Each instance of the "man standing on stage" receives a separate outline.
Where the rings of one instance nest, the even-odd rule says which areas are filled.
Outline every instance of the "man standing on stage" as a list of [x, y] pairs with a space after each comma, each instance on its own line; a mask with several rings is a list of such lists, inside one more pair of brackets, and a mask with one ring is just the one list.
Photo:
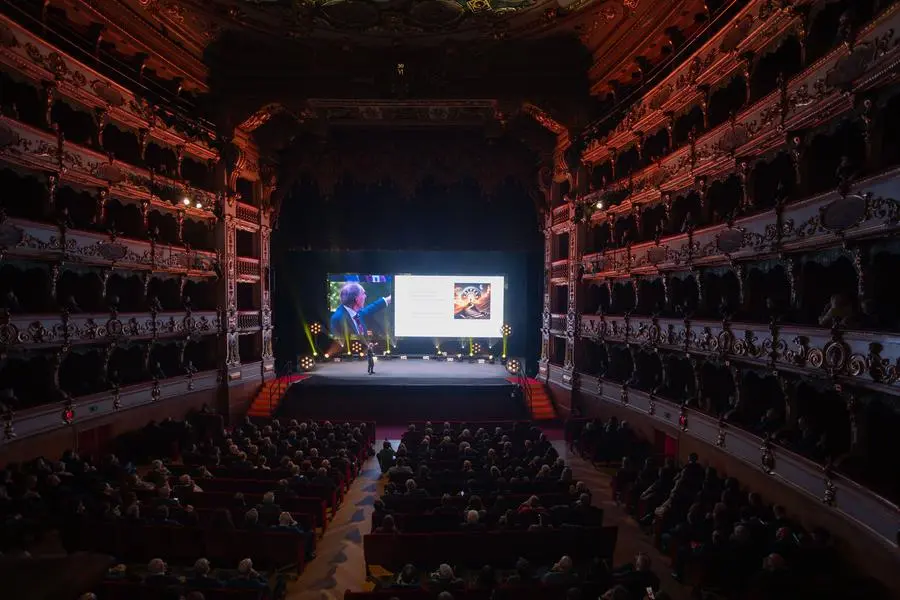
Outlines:
[[374, 365], [375, 367], [374, 355], [373, 344], [368, 344], [366, 354], [368, 366], [368, 374], [374, 374]]

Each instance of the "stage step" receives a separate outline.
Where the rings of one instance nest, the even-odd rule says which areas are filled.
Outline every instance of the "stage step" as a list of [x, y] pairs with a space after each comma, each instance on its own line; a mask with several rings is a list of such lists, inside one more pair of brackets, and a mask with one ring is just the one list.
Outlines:
[[258, 392], [249, 409], [247, 415], [251, 417], [271, 417], [276, 411], [288, 388], [294, 383], [310, 377], [308, 374], [294, 374], [269, 380], [265, 382]]
[[[555, 420], [557, 416], [556, 412], [546, 388], [545, 384], [539, 380], [532, 378], [526, 378], [527, 393], [526, 398], [530, 396], [531, 419], [538, 421], [546, 421]], [[512, 382], [518, 384], [518, 378], [508, 378]]]

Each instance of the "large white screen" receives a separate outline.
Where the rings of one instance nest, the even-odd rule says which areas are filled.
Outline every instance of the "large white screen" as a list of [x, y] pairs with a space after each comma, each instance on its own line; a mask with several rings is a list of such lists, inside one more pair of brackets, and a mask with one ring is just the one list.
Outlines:
[[504, 276], [436, 276], [396, 275], [394, 292], [395, 337], [480, 338], [502, 338], [501, 329], [504, 322]]

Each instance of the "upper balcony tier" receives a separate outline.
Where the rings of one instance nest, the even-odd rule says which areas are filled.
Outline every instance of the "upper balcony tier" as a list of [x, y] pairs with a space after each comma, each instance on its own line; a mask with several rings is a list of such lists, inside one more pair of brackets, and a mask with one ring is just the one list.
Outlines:
[[219, 267], [217, 257], [214, 253], [119, 237], [112, 234], [105, 235], [16, 219], [6, 219], [0, 223], [0, 246], [4, 255], [29, 259], [71, 262], [120, 268], [124, 269], [162, 271], [194, 277], [215, 276]]
[[731, 224], [725, 223], [664, 238], [657, 242], [648, 242], [583, 256], [584, 275], [586, 279], [626, 278], [636, 275], [687, 269], [694, 266], [728, 265], [736, 261], [762, 258], [786, 252], [797, 252], [844, 244], [848, 241], [883, 236], [897, 229], [900, 215], [900, 168], [852, 185], [846, 194], [836, 191], [743, 218]]
[[770, 0], [752, 0], [734, 17], [729, 26], [723, 28], [698, 51], [682, 63], [665, 78], [646, 93], [630, 108], [625, 116], [611, 132], [599, 139], [592, 139], [584, 154], [584, 160], [593, 163], [601, 162], [609, 156], [611, 149], [623, 149], [633, 144], [636, 131], [651, 132], [665, 125], [668, 113], [677, 113], [699, 99], [701, 86], [714, 86], [738, 70], [749, 68], [747, 61], [759, 54], [787, 32], [802, 24], [802, 16], [790, 8], [774, 9]]
[[[853, 107], [853, 95], [870, 90], [891, 79], [892, 67], [896, 64], [899, 46], [893, 41], [894, 33], [900, 25], [900, 7], [894, 4], [858, 32], [852, 43], [842, 44], [779, 87], [775, 84], [770, 93], [724, 122], [701, 135], [693, 137], [652, 164], [629, 174], [616, 173], [615, 181], [600, 191], [591, 192], [583, 198], [587, 204], [614, 197], [617, 205], [603, 207], [617, 214], [631, 212], [631, 205], [659, 201], [661, 193], [677, 191], [693, 185], [697, 177], [714, 178], [728, 172], [734, 173], [741, 161], [751, 160], [785, 144], [788, 140], [786, 133], [823, 124]], [[646, 121], [653, 118], [660, 120], [655, 126], [661, 127], [669, 106], [638, 110], [642, 116], [615, 136], [621, 146], [606, 141], [590, 145], [582, 159], [596, 165], [638, 143], [642, 135], [652, 133], [654, 124]], [[701, 94], [692, 85], [686, 101], [702, 102]], [[723, 76], [728, 74], [729, 69], [723, 69]], [[696, 57], [687, 64], [695, 64]], [[734, 62], [737, 56], [729, 55]]]
[[55, 82], [59, 93], [92, 110], [105, 111], [107, 118], [130, 128], [147, 130], [152, 140], [173, 148], [183, 147], [185, 153], [203, 161], [218, 160], [219, 152], [210, 145], [216, 134], [199, 126], [192, 132], [180, 131], [160, 118], [155, 108], [132, 92], [71, 57], [22, 27], [4, 15], [0, 15], [0, 62], [12, 70], [24, 74], [36, 82]]
[[[107, 189], [112, 197], [134, 203], [148, 203], [151, 207], [169, 211], [181, 211], [202, 219], [213, 218], [213, 211], [220, 201], [216, 194], [187, 186], [186, 184], [109, 157], [86, 147], [65, 140], [64, 136], [41, 130], [5, 116], [0, 116], [0, 159], [30, 169], [40, 170], [52, 174], [58, 174], [63, 181], [79, 185], [101, 189]], [[164, 193], [170, 197], [168, 202], [159, 196]], [[186, 204], [181, 200], [186, 197], [191, 200]]]

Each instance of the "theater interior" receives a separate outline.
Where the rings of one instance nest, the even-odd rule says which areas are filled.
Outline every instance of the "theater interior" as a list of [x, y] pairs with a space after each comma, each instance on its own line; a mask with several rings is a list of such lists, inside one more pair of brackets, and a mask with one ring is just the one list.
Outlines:
[[[19, 600], [426, 600], [888, 599], [900, 597], [900, 288], [894, 279], [900, 260], [900, 1], [881, 0], [0, 0], [0, 595]], [[338, 381], [316, 388], [319, 281], [339, 261], [361, 271], [373, 255], [407, 269], [456, 256], [459, 265], [503, 265], [508, 282], [502, 368], [489, 358], [503, 386], [442, 382], [444, 364], [428, 364], [436, 380], [413, 387]]]

